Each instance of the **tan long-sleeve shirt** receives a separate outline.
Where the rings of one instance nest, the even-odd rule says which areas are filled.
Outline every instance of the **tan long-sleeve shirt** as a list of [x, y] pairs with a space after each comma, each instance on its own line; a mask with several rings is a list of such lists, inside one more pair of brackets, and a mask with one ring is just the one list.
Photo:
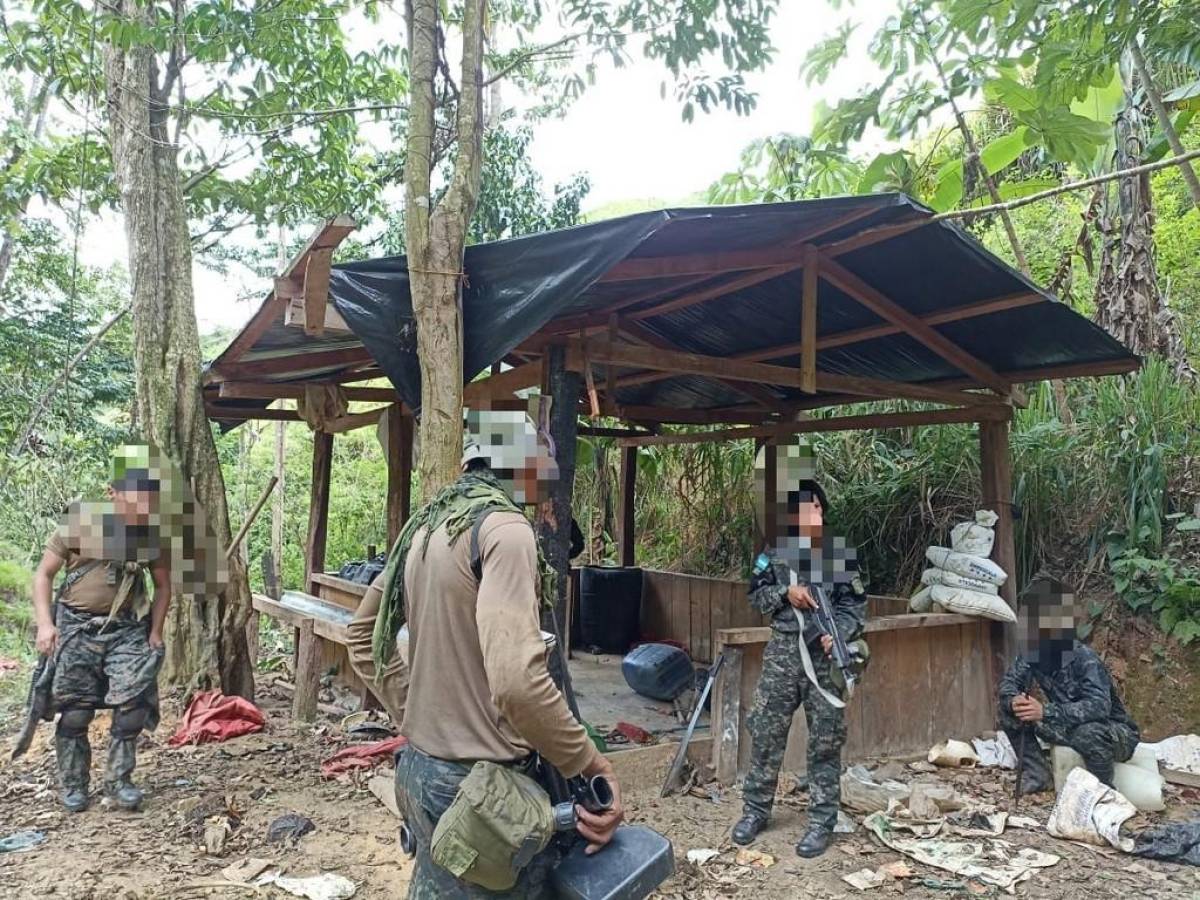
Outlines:
[[423, 532], [415, 534], [404, 574], [409, 634], [409, 689], [402, 732], [415, 747], [430, 755], [448, 760], [512, 762], [535, 750], [568, 777], [581, 773], [598, 754], [583, 727], [576, 721], [549, 674], [538, 620], [536, 539], [528, 522], [520, 513], [490, 513], [479, 532], [483, 576], [478, 585], [470, 568], [470, 531], [450, 545], [444, 527], [432, 534], [427, 552], [422, 556]]
[[362, 599], [353, 619], [347, 628], [347, 648], [351, 666], [383, 705], [393, 723], [399, 726], [403, 720], [409, 685], [408, 669], [404, 657], [404, 648], [398, 647], [391, 660], [378, 672], [375, 666], [372, 649], [374, 625], [380, 609], [385, 574], [380, 573], [372, 582]]

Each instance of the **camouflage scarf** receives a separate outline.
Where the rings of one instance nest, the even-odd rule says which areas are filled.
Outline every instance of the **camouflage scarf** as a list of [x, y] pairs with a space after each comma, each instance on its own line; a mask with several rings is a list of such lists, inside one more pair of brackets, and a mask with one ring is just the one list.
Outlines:
[[[417, 532], [424, 529], [420, 551], [423, 558], [433, 533], [444, 524], [451, 546], [486, 511], [497, 510], [522, 513], [522, 509], [506, 493], [493, 473], [485, 470], [465, 473], [454, 482], [441, 490], [406, 523], [390, 552], [384, 574], [383, 593], [372, 636], [372, 652], [376, 667], [381, 670], [394, 655], [398, 633], [406, 620], [406, 599], [404, 595], [404, 574], [409, 553]], [[545, 561], [539, 544], [537, 551], [539, 574], [540, 599], [546, 604], [552, 604], [556, 593], [556, 575]]]

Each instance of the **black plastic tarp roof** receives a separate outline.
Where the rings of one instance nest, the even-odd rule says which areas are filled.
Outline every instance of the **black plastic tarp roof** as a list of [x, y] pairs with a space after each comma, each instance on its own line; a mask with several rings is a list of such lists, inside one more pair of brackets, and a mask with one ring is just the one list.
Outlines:
[[[666, 279], [600, 282], [601, 277], [622, 260], [777, 248], [797, 243], [860, 211], [855, 221], [819, 234], [812, 242], [821, 247], [868, 230], [930, 216], [932, 212], [903, 194], [885, 194], [773, 204], [654, 211], [526, 237], [468, 247], [465, 257], [464, 318], [464, 377], [469, 380], [557, 318], [602, 311], [613, 303], [659, 286], [665, 290], [652, 300], [623, 310], [623, 316], [663, 301], [694, 287], [695, 276]], [[941, 220], [843, 254], [836, 261], [905, 309], [919, 316], [1035, 290], [1045, 301], [937, 325], [939, 332], [1000, 373], [1085, 363], [1132, 362], [1133, 354], [1099, 327], [1043, 291], [954, 224]], [[640, 320], [640, 324], [681, 350], [727, 358], [799, 340], [802, 272], [798, 269], [705, 302]], [[400, 256], [334, 266], [330, 284], [330, 301], [411, 407], [419, 406], [419, 371], [406, 261]], [[914, 383], [962, 378], [962, 372], [907, 334], [897, 333], [819, 351], [818, 366], [824, 372]], [[699, 376], [677, 376], [618, 389], [617, 403], [676, 408], [714, 408], [745, 403], [745, 396], [727, 384]], [[304, 370], [305, 355], [357, 343], [347, 334], [313, 338], [278, 322], [242, 357], [245, 361], [295, 353], [297, 370], [275, 377], [290, 381], [314, 377], [320, 370]], [[824, 280], [819, 287], [818, 339], [882, 323], [880, 316]], [[779, 399], [799, 398], [799, 391], [771, 387]], [[798, 357], [771, 359], [781, 365], [798, 365]], [[743, 274], [715, 275], [705, 286]]]

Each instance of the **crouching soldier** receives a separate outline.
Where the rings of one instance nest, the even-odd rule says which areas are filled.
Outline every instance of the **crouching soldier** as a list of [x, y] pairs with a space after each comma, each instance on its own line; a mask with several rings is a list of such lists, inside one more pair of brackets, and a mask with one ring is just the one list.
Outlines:
[[813, 585], [821, 585], [833, 604], [837, 631], [865, 662], [866, 644], [858, 640], [865, 625], [867, 599], [850, 553], [840, 541], [823, 540], [823, 515], [827, 507], [824, 491], [816, 481], [803, 480], [787, 489], [786, 530], [773, 549], [765, 550], [756, 564], [749, 596], [752, 607], [771, 618], [772, 635], [764, 654], [763, 668], [748, 726], [752, 739], [751, 763], [743, 789], [744, 813], [731, 834], [735, 844], [748, 844], [766, 827], [773, 807], [779, 774], [794, 713], [803, 705], [808, 728], [807, 771], [809, 790], [809, 819], [807, 829], [795, 848], [799, 856], [809, 858], [823, 854], [831, 842], [840, 802], [841, 753], [846, 737], [842, 674], [831, 664], [832, 636], [822, 633], [807, 611], [816, 609]]
[[[1076, 608], [1073, 595], [1060, 581], [1044, 573], [1036, 577], [1021, 597], [1022, 620], [1020, 630], [1021, 651], [999, 684], [999, 724], [1018, 753], [1022, 754], [1020, 794], [1037, 793], [1054, 787], [1047, 753], [1041, 748], [1037, 739], [1047, 744], [1071, 747], [1082, 756], [1087, 770], [1111, 787], [1115, 763], [1130, 759], [1140, 739], [1139, 730], [1122, 703], [1107, 667], [1093, 650], [1076, 639]], [[1036, 699], [1036, 689], [1040, 689], [1044, 700]]]
[[[158, 716], [157, 675], [163, 659], [163, 626], [170, 598], [170, 565], [160, 546], [157, 518], [160, 476], [149, 447], [124, 447], [116, 453], [106, 503], [76, 502], [69, 507], [60, 526], [49, 539], [31, 586], [37, 626], [36, 646], [41, 655], [31, 696], [30, 718], [13, 755], [25, 752], [39, 717], [49, 720], [58, 711], [55, 748], [62, 802], [71, 813], [88, 807], [91, 757], [88, 729], [97, 708], [113, 709], [104, 786], [107, 794], [121, 809], [134, 810], [140, 807], [144, 793], [130, 780], [136, 764], [136, 742], [144, 727], [156, 727]], [[53, 580], [64, 566], [67, 573], [52, 605], [51, 599]], [[147, 571], [153, 582], [152, 596], [146, 585]]]

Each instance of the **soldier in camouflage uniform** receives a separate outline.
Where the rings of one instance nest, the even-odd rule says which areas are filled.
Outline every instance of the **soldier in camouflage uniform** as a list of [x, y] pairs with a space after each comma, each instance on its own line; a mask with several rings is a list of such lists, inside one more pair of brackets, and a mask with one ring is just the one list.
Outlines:
[[[1023, 651], [1011, 665], [999, 685], [999, 724], [1019, 753], [1023, 751], [1021, 794], [1036, 793], [1054, 787], [1047, 753], [1039, 745], [1037, 737], [1048, 744], [1072, 747], [1081, 755], [1088, 770], [1102, 782], [1111, 786], [1115, 763], [1129, 760], [1140, 739], [1139, 729], [1124, 707], [1107, 669], [1097, 653], [1076, 639], [1074, 602], [1071, 592], [1058, 580], [1042, 572], [1021, 597]], [[1041, 690], [1044, 701], [1033, 696], [1035, 686]]]
[[[33, 602], [37, 624], [37, 648], [42, 655], [40, 684], [49, 688], [50, 702], [31, 707], [45, 719], [58, 712], [55, 743], [62, 802], [70, 812], [80, 812], [88, 806], [91, 754], [87, 731], [97, 708], [113, 709], [105, 779], [106, 794], [122, 809], [136, 810], [144, 796], [130, 779], [136, 762], [136, 741], [144, 727], [155, 727], [158, 719], [156, 678], [163, 659], [163, 627], [170, 596], [170, 566], [160, 546], [156, 516], [159, 488], [158, 474], [150, 464], [150, 448], [134, 446], [116, 454], [107, 503], [74, 502], [49, 540], [33, 580]], [[50, 592], [56, 575], [65, 566], [68, 573], [52, 607]], [[147, 571], [153, 579], [153, 597], [146, 588]]]
[[[768, 549], [765, 564], [757, 565], [749, 596], [751, 606], [771, 618], [772, 636], [764, 652], [763, 668], [748, 726], [753, 742], [750, 768], [745, 780], [743, 817], [733, 829], [733, 841], [748, 845], [768, 824], [793, 714], [803, 705], [808, 728], [809, 821], [807, 831], [796, 846], [801, 857], [815, 857], [826, 851], [831, 841], [840, 802], [841, 751], [846, 737], [844, 710], [831, 704], [805, 675], [799, 641], [804, 639], [820, 686], [831, 695], [839, 697], [842, 688], [829, 656], [832, 639], [818, 630], [809, 616], [802, 635], [796, 612], [817, 606], [808, 589], [811, 572], [793, 573], [788, 565]], [[866, 619], [866, 595], [858, 575], [823, 585], [834, 605], [839, 631], [848, 644], [860, 638]], [[815, 481], [800, 481], [798, 489], [789, 493], [789, 524], [803, 536], [820, 542], [823, 511], [826, 507], [824, 491]]]

